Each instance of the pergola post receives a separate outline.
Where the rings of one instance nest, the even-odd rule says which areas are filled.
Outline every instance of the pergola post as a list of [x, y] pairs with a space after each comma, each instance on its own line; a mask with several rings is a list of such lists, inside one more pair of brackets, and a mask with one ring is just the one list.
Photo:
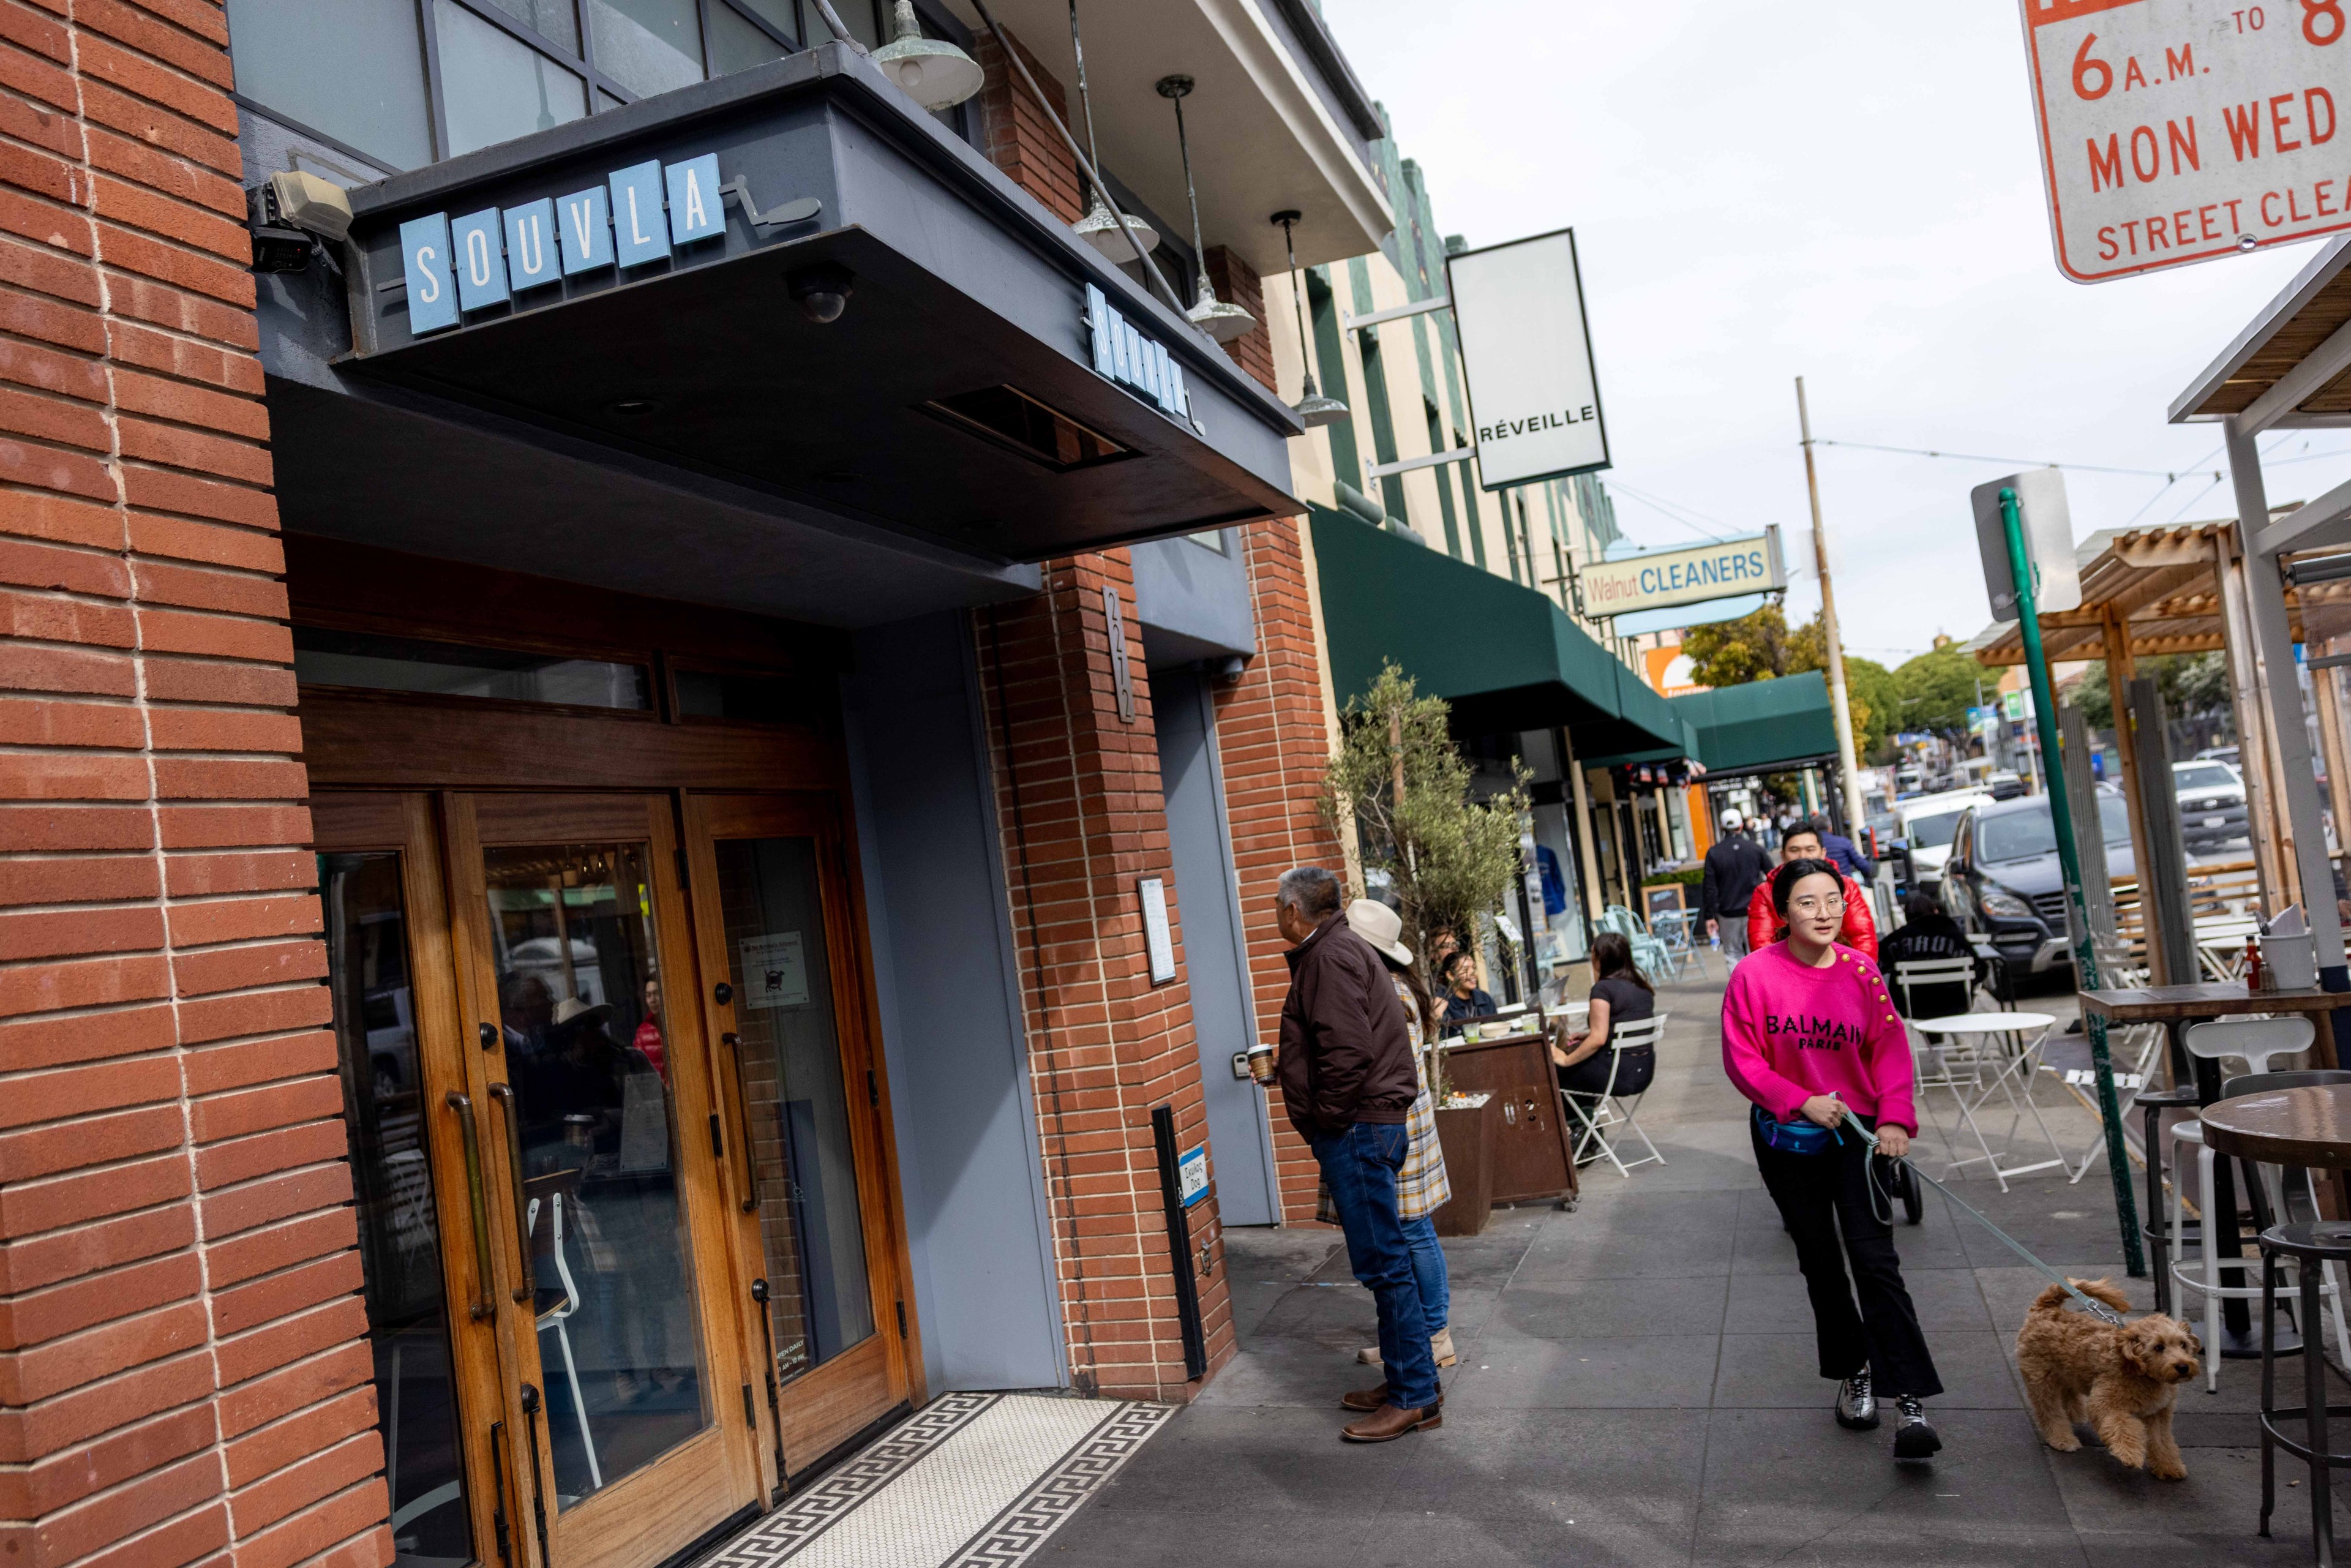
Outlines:
[[2214, 586], [2220, 604], [2224, 648], [2240, 747], [2240, 770], [2247, 791], [2250, 838], [2253, 849], [2261, 902], [2265, 915], [2273, 915], [2292, 902], [2283, 852], [2287, 821], [2276, 798], [2283, 777], [2273, 768], [2269, 727], [2256, 650], [2258, 635], [2251, 616], [2252, 595], [2243, 539], [2252, 530], [2242, 527], [2235, 538], [2225, 533], [2215, 538]]
[[2154, 862], [2141, 775], [2129, 731], [2131, 717], [2124, 695], [2137, 673], [2126, 619], [2109, 601], [2100, 606], [2105, 660], [2112, 712], [2121, 761], [2121, 786], [2127, 810], [2144, 943], [2153, 984], [2173, 983], [2151, 925], [2151, 904], [2148, 889]]
[[2276, 768], [2283, 783], [2283, 818], [2290, 838], [2280, 846], [2281, 860], [2293, 865], [2305, 895], [2303, 900], [2321, 970], [2331, 970], [2329, 989], [2344, 987], [2344, 943], [2294, 664], [2293, 642], [2277, 556], [2262, 549], [2261, 537], [2269, 517], [2260, 455], [2253, 434], [2239, 417], [2226, 422], [2227, 451], [2244, 546], [2246, 603], [2266, 680], [2265, 690]]
[[[2339, 857], [2344, 849], [2351, 846], [2351, 776], [2345, 771], [2351, 763], [2351, 740], [2346, 740], [2341, 688], [2335, 666], [2311, 669], [2323, 756], [2328, 780], [2328, 799], [2334, 831], [2333, 857]], [[2329, 638], [2323, 649], [2305, 641], [2305, 654], [2335, 653], [2341, 639]], [[2305, 601], [2305, 640], [2310, 636], [2307, 597]]]

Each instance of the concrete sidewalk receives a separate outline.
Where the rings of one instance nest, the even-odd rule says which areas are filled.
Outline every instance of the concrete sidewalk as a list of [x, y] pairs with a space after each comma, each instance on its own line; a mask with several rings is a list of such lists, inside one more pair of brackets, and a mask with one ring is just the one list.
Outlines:
[[[2282, 1463], [2275, 1540], [2258, 1538], [2257, 1363], [2223, 1363], [2220, 1395], [2185, 1391], [2177, 1426], [2190, 1479], [2168, 1485], [2121, 1469], [2094, 1445], [2064, 1456], [2043, 1448], [2024, 1415], [2010, 1341], [2041, 1281], [1979, 1226], [1930, 1194], [1924, 1224], [1897, 1232], [1907, 1275], [1949, 1392], [1929, 1407], [1948, 1447], [1932, 1467], [1895, 1467], [1890, 1431], [1844, 1433], [1830, 1417], [1834, 1386], [1815, 1375], [1810, 1313], [1792, 1249], [1755, 1173], [1740, 1100], [1719, 1066], [1719, 984], [1666, 987], [1659, 1000], [1674, 1013], [1643, 1119], [1670, 1163], [1631, 1175], [1591, 1167], [1580, 1208], [1500, 1210], [1484, 1236], [1447, 1243], [1460, 1364], [1449, 1374], [1444, 1427], [1380, 1447], [1341, 1444], [1339, 1396], [1375, 1375], [1351, 1358], [1374, 1338], [1374, 1314], [1333, 1232], [1313, 1229], [1233, 1231], [1226, 1238], [1242, 1354], [1040, 1552], [1036, 1561], [1117, 1566], [1615, 1563], [2250, 1564], [2310, 1562], [2307, 1495], [2299, 1467]], [[1982, 1177], [1960, 1185], [1973, 1201], [2045, 1260], [2074, 1274], [2122, 1276], [2119, 1240], [2102, 1167], [2074, 1186], [2056, 1173], [2014, 1181], [2006, 1196]], [[2085, 1146], [2095, 1128], [2053, 1081], [2039, 1092], [2068, 1146]], [[2281, 1364], [2298, 1389], [2300, 1361]]]

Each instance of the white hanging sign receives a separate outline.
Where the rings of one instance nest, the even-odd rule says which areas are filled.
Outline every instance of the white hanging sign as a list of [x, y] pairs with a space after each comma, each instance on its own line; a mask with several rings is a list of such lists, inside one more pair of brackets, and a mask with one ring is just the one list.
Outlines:
[[1611, 466], [1573, 229], [1451, 256], [1447, 262], [1448, 287], [1466, 371], [1481, 486], [1489, 491]]

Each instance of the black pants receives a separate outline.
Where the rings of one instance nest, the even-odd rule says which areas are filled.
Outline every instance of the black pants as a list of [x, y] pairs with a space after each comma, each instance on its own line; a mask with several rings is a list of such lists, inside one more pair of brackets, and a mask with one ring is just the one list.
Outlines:
[[[1555, 1070], [1561, 1087], [1584, 1103], [1587, 1110], [1608, 1091], [1613, 1052], [1605, 1047], [1578, 1063]], [[1656, 1055], [1653, 1047], [1625, 1051], [1615, 1064], [1614, 1095], [1628, 1097], [1645, 1092], [1654, 1079]]]
[[1884, 1162], [1874, 1162], [1861, 1140], [1850, 1134], [1832, 1151], [1810, 1155], [1770, 1148], [1750, 1123], [1759, 1169], [1795, 1242], [1814, 1318], [1820, 1375], [1840, 1380], [1868, 1364], [1879, 1393], [1928, 1398], [1943, 1391], [1900, 1271], [1890, 1223], [1877, 1216], [1891, 1212], [1892, 1198], [1882, 1197], [1874, 1209], [1869, 1188], [1874, 1163], [1881, 1187], [1890, 1183]]

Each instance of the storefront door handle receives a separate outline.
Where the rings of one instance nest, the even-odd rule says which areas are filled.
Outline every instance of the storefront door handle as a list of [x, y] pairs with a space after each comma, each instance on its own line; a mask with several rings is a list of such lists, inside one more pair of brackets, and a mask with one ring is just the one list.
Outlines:
[[721, 1040], [732, 1054], [736, 1080], [747, 1133], [741, 1150], [742, 1197], [739, 1201], [740, 1209], [747, 1214], [758, 1212], [759, 1202], [748, 1145], [749, 1104], [740, 1035], [732, 1031], [722, 1033]]
[[523, 1166], [520, 1153], [520, 1129], [514, 1092], [509, 1083], [491, 1083], [487, 1092], [499, 1103], [504, 1124], [503, 1130], [510, 1166], [510, 1186], [518, 1252], [518, 1282], [511, 1295], [517, 1303], [532, 1303], [537, 1292], [533, 1266], [529, 1218], [526, 1204]]
[[444, 1102], [459, 1117], [475, 1261], [475, 1291], [469, 1315], [477, 1322], [491, 1315], [492, 1269], [486, 1215], [486, 1201], [481, 1166], [478, 1126], [472, 1103], [465, 1094], [453, 1090], [447, 1092]]

